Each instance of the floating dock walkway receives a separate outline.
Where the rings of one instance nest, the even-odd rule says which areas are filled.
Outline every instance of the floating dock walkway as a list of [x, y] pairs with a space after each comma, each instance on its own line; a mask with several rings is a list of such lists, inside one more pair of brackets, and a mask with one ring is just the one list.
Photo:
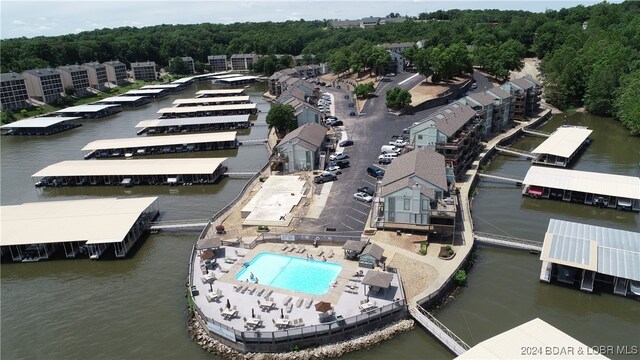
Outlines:
[[475, 241], [486, 244], [495, 246], [526, 250], [539, 253], [542, 249], [542, 244], [538, 242], [532, 240], [524, 239], [513, 237], [480, 232], [474, 232], [474, 237]]
[[516, 184], [516, 186], [521, 186], [523, 180], [519, 179], [495, 175], [490, 174], [478, 173], [478, 176], [482, 178], [490, 179], [495, 180], [507, 182], [511, 182]]
[[516, 149], [511, 147], [498, 145], [495, 145], [495, 149], [500, 152], [514, 155], [524, 157], [529, 159], [533, 159], [537, 156], [525, 150]]
[[418, 305], [417, 306], [409, 308], [409, 312], [414, 319], [426, 330], [445, 346], [458, 357], [471, 348], [468, 345], [426, 310], [425, 310]]

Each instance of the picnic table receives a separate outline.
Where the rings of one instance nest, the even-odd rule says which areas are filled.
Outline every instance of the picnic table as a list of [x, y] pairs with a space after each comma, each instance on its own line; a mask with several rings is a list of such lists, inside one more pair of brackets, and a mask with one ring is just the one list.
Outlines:
[[262, 320], [260, 319], [255, 318], [251, 318], [247, 320], [246, 325], [249, 328], [254, 328], [254, 329], [262, 325]]
[[275, 307], [275, 303], [272, 301], [265, 301], [260, 304], [260, 307], [263, 309], [270, 309], [274, 307]]
[[209, 273], [202, 275], [201, 279], [204, 284], [205, 282], [205, 284], [213, 282], [215, 279], [215, 275], [212, 273]]
[[275, 321], [275, 324], [277, 328], [285, 328], [289, 327], [290, 323], [290, 320], [288, 319], [279, 319]]
[[223, 318], [228, 319], [235, 317], [237, 315], [238, 311], [233, 309], [224, 309], [222, 313]]
[[368, 312], [372, 310], [377, 308], [377, 305], [376, 305], [371, 302], [366, 302], [359, 307], [362, 312]]

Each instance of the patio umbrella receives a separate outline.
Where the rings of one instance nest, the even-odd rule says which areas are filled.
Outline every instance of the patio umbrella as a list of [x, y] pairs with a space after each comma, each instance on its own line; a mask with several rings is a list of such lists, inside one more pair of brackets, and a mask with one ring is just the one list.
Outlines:
[[326, 312], [332, 309], [331, 303], [323, 301], [320, 301], [314, 305], [317, 312]]
[[255, 318], [255, 311], [252, 307], [252, 318]]
[[231, 306], [229, 299], [227, 299], [226, 306], [228, 310], [229, 308], [230, 310]]
[[281, 318], [284, 318], [284, 313], [282, 307], [281, 310]]
[[213, 292], [212, 283], [209, 283], [210, 287], [210, 291]]

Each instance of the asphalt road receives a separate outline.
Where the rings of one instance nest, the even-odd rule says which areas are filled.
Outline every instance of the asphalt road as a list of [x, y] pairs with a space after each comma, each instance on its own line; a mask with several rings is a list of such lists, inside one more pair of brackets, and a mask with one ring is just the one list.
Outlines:
[[[402, 134], [403, 129], [439, 110], [442, 106], [422, 111], [415, 114], [398, 116], [388, 113], [385, 102], [385, 95], [387, 90], [399, 86], [407, 90], [424, 80], [423, 76], [412, 73], [402, 73], [381, 83], [373, 98], [368, 99], [360, 116], [352, 117], [348, 114], [355, 109], [348, 106], [354, 99], [345, 99], [346, 91], [334, 88], [324, 89], [334, 94], [335, 113], [338, 118], [344, 122], [344, 127], [340, 127], [342, 131], [346, 131], [349, 139], [354, 140], [354, 145], [344, 149], [350, 156], [350, 168], [342, 169], [342, 173], [333, 184], [325, 208], [318, 219], [304, 219], [298, 229], [305, 231], [322, 232], [329, 228], [341, 233], [362, 233], [372, 204], [354, 200], [353, 195], [358, 187], [367, 186], [375, 189], [376, 179], [368, 174], [366, 170], [369, 165], [377, 163], [381, 145], [388, 144], [394, 134]], [[478, 75], [478, 89], [487, 86], [492, 86], [483, 75], [475, 73], [474, 77]], [[318, 190], [325, 185], [318, 185]]]

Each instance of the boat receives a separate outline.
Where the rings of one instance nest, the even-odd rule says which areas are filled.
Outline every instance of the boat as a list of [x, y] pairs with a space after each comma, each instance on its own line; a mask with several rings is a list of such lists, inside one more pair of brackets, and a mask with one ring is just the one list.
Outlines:
[[629, 291], [635, 295], [640, 296], [640, 281], [637, 281], [631, 280], [629, 284]]
[[121, 185], [125, 187], [129, 187], [133, 186], [132, 179], [130, 178], [124, 178], [121, 183]]
[[91, 260], [98, 260], [99, 258], [100, 257], [96, 254], [92, 254], [90, 257]]

